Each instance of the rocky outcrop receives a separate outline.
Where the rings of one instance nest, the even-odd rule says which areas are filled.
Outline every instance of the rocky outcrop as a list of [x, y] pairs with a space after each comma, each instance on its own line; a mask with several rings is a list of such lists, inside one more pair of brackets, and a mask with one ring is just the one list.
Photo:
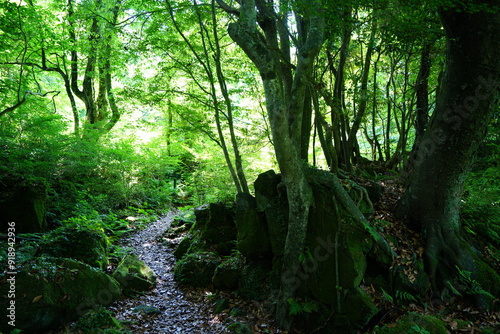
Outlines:
[[[23, 330], [30, 333], [51, 328], [56, 328], [83, 315], [98, 305], [109, 305], [121, 296], [120, 287], [117, 281], [101, 270], [72, 259], [62, 258], [40, 257], [24, 263], [15, 276], [15, 283], [14, 287], [8, 282], [12, 276], [6, 273], [1, 275], [0, 296], [8, 296], [8, 292], [15, 293], [15, 328]], [[5, 310], [10, 306], [11, 299], [1, 298], [0, 307]], [[0, 331], [9, 332], [14, 328], [3, 321], [0, 324]]]
[[96, 268], [106, 269], [109, 263], [108, 256], [108, 237], [102, 232], [94, 230], [85, 229], [67, 228], [63, 227], [52, 231], [46, 236], [41, 244], [38, 255], [43, 254], [54, 257], [71, 258], [82, 262]]
[[17, 234], [26, 233], [42, 232], [47, 229], [46, 212], [46, 188], [42, 185], [26, 185], [18, 180], [4, 180], [0, 185], [0, 227], [3, 232], [7, 231], [7, 224], [14, 221]]
[[[281, 268], [288, 225], [288, 206], [285, 187], [281, 180], [281, 175], [271, 171], [260, 174], [254, 184], [255, 198], [249, 194], [238, 194], [234, 207], [234, 214], [228, 213], [227, 206], [211, 204], [196, 210], [197, 221], [176, 251], [176, 257], [180, 258], [175, 270], [177, 281], [197, 286], [215, 286], [219, 288], [237, 288], [240, 295], [246, 298], [260, 300], [277, 295], [282, 279], [292, 279], [296, 290], [296, 304], [300, 309], [302, 301], [308, 301], [316, 306], [309, 312], [300, 312], [296, 316], [304, 333], [322, 326], [338, 332], [349, 333], [361, 328], [378, 312], [370, 297], [360, 287], [367, 268], [367, 255], [376, 247], [370, 235], [359, 221], [359, 217], [352, 217], [344, 206], [346, 196], [358, 209], [358, 216], [370, 216], [374, 211], [368, 191], [351, 180], [343, 180], [341, 186], [330, 172], [310, 169], [307, 176], [313, 192], [314, 204], [310, 209], [305, 251], [300, 258], [301, 264], [297, 271], [291, 270], [290, 278]], [[220, 257], [227, 254], [228, 246], [236, 242], [237, 251], [246, 259], [236, 261], [237, 256], [223, 262]], [[234, 215], [234, 226], [230, 218]]]

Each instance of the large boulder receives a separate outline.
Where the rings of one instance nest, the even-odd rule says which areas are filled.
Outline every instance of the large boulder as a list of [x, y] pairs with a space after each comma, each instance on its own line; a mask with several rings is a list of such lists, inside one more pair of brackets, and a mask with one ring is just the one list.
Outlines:
[[237, 249], [245, 256], [250, 258], [257, 257], [268, 254], [271, 250], [271, 246], [268, 234], [268, 228], [265, 216], [257, 212], [256, 200], [252, 195], [244, 193], [237, 194], [236, 201], [235, 220], [237, 231]]
[[115, 271], [113, 272], [112, 277], [116, 279], [120, 284], [125, 295], [129, 295], [152, 288], [156, 283], [156, 276], [152, 269], [150, 268], [134, 254], [129, 254], [119, 263]]
[[197, 287], [209, 287], [212, 283], [212, 278], [216, 269], [222, 262], [219, 256], [212, 252], [189, 253], [176, 263], [174, 270], [174, 279], [179, 283], [185, 284]]
[[213, 286], [217, 289], [235, 289], [238, 287], [238, 283], [241, 276], [241, 272], [244, 265], [244, 257], [236, 255], [228, 258], [224, 260], [221, 264], [216, 267], [212, 280]]
[[[15, 293], [15, 298], [0, 298], [0, 307], [5, 310], [10, 307], [15, 317], [9, 318], [9, 322], [15, 318], [15, 328], [23, 330], [29, 333], [57, 327], [74, 320], [83, 315], [98, 305], [108, 306], [119, 298], [121, 294], [119, 283], [101, 270], [72, 259], [44, 257], [40, 257], [27, 262], [17, 269], [17, 275], [11, 275], [5, 271], [0, 277], [0, 296], [8, 296]], [[0, 324], [0, 331], [9, 332], [14, 328], [3, 321]]]
[[306, 251], [302, 264], [302, 279], [300, 283], [301, 291], [318, 301], [327, 304], [339, 298], [337, 294], [345, 294], [345, 292], [358, 286], [363, 278], [367, 266], [366, 255], [371, 247], [372, 243], [369, 237], [360, 227], [356, 226], [344, 212], [342, 208], [338, 203], [332, 190], [322, 185], [313, 185], [313, 191], [315, 206], [310, 208], [310, 212], [306, 243]]
[[16, 234], [23, 233], [42, 232], [47, 229], [46, 212], [46, 188], [42, 185], [28, 185], [24, 184], [18, 180], [11, 180], [7, 179], [0, 183], [0, 226], [2, 231], [6, 232], [8, 227], [8, 223], [15, 222]]
[[97, 268], [106, 269], [109, 263], [108, 254], [108, 238], [103, 232], [94, 230], [70, 228], [63, 227], [52, 231], [46, 236], [40, 247], [39, 254], [45, 254], [54, 257], [58, 257], [71, 258], [82, 262]]
[[260, 174], [254, 184], [257, 213], [264, 213], [268, 227], [268, 233], [272, 251], [274, 255], [279, 257], [283, 256], [286, 237], [288, 229], [288, 205], [285, 186], [281, 182], [281, 175], [276, 173], [272, 170]]
[[235, 248], [236, 232], [236, 227], [232, 215], [232, 210], [222, 203], [212, 203], [195, 209], [196, 222], [191, 229], [192, 232], [196, 232], [200, 239], [204, 241], [211, 248], [210, 250], [215, 251], [221, 254], [229, 254]]
[[263, 300], [267, 298], [269, 294], [269, 279], [271, 268], [271, 262], [264, 260], [253, 261], [246, 265], [241, 272], [241, 274], [238, 286], [238, 294], [245, 298], [256, 300]]

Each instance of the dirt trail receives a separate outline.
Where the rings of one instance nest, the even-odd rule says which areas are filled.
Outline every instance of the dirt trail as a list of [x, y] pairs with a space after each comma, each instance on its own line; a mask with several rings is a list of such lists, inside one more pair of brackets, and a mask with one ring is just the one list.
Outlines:
[[[188, 290], [183, 291], [173, 279], [173, 269], [175, 262], [175, 258], [172, 254], [172, 250], [156, 240], [169, 228], [176, 212], [171, 211], [168, 215], [151, 224], [145, 229], [136, 233], [129, 238], [125, 245], [135, 249], [134, 253], [152, 269], [157, 274], [157, 284], [154, 289], [148, 291], [143, 295], [139, 295], [133, 298], [122, 299], [114, 303], [109, 309], [114, 312], [117, 319], [131, 322], [130, 329], [134, 334], [145, 333], [151, 334], [192, 333], [228, 333], [224, 325], [219, 321], [217, 316], [211, 313], [210, 306], [194, 297], [190, 297]], [[162, 312], [159, 314], [148, 315], [141, 312], [133, 312], [133, 309], [140, 305], [146, 305], [154, 307]]]

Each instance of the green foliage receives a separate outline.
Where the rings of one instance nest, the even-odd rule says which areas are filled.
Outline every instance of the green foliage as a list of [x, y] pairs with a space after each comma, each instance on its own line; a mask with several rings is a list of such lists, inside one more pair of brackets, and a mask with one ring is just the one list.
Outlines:
[[415, 325], [410, 328], [410, 332], [408, 333], [417, 334], [430, 334], [432, 333], [426, 330], [427, 329], [422, 328], [418, 325]]
[[499, 163], [500, 159], [500, 128], [497, 115], [493, 119], [490, 125], [488, 134], [479, 149], [473, 168], [466, 181], [464, 194], [462, 198], [461, 217], [465, 229], [473, 238], [474, 242], [478, 243], [483, 250], [487, 251], [489, 257], [496, 261], [500, 261], [500, 223], [500, 167]]
[[289, 314], [291, 315], [295, 315], [305, 313], [319, 312], [319, 305], [317, 302], [311, 301], [304, 301], [297, 299], [293, 298], [289, 298], [287, 301], [290, 307], [289, 310]]
[[470, 271], [462, 270], [456, 266], [459, 276], [459, 281], [464, 287], [466, 293], [472, 295], [479, 295], [484, 296], [490, 299], [490, 300], [494, 300], [496, 298], [492, 294], [486, 291], [482, 288], [481, 284], [472, 277], [472, 273]]
[[125, 334], [129, 331], [124, 331], [121, 324], [114, 318], [112, 312], [101, 306], [99, 306], [82, 317], [75, 323], [72, 326], [73, 329], [83, 332], [85, 334], [92, 334], [97, 333], [101, 334], [106, 333]]
[[406, 291], [396, 290], [395, 295], [397, 299], [403, 301], [416, 302], [418, 301], [416, 297], [410, 293]]

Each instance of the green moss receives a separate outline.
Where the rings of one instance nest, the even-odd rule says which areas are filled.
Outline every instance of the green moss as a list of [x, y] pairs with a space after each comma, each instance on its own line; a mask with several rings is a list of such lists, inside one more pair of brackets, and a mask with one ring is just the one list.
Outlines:
[[270, 252], [271, 246], [268, 234], [268, 229], [266, 221], [258, 214], [254, 197], [249, 194], [242, 193], [237, 195], [235, 221], [237, 228], [237, 248], [242, 254], [248, 257], [258, 257]]
[[242, 297], [249, 299], [260, 300], [264, 300], [267, 296], [269, 288], [267, 284], [269, 280], [269, 274], [271, 270], [271, 264], [266, 261], [258, 261], [248, 264], [250, 265], [245, 266], [241, 273], [241, 275], [238, 286], [238, 291]]
[[444, 322], [432, 316], [428, 315], [424, 315], [413, 313], [407, 315], [400, 318], [396, 325], [387, 325], [375, 331], [378, 334], [398, 334], [405, 333], [414, 334], [423, 333], [438, 334], [447, 334], [448, 332]]
[[[477, 280], [482, 289], [486, 290], [488, 292], [496, 298], [500, 298], [500, 275], [496, 272], [489, 266], [480, 259], [476, 259], [476, 264], [478, 269]], [[487, 300], [490, 302], [489, 305], [485, 305], [489, 308], [493, 308], [496, 312], [500, 307], [500, 306], [493, 304], [491, 300]]]
[[129, 295], [141, 291], [149, 290], [156, 282], [156, 276], [152, 269], [151, 269], [134, 254], [130, 254], [125, 257], [118, 265], [115, 271], [112, 275], [120, 284], [125, 295]]
[[150, 315], [151, 314], [160, 314], [161, 312], [160, 310], [154, 307], [147, 305], [139, 305], [133, 309], [133, 312], [137, 313], [138, 312], [142, 312], [142, 313]]
[[177, 282], [197, 287], [208, 287], [212, 282], [212, 278], [217, 267], [221, 263], [221, 259], [217, 254], [209, 252], [203, 253], [195, 253], [186, 255], [176, 263], [174, 270], [174, 277]]
[[[119, 284], [114, 279], [98, 269], [72, 259], [51, 258], [45, 257], [35, 259], [26, 263], [18, 269], [15, 282], [16, 288], [16, 323], [20, 328], [29, 332], [35, 329], [40, 330], [55, 327], [66, 322], [74, 320], [81, 316], [98, 305], [109, 305], [121, 296]], [[0, 284], [0, 295], [7, 295], [8, 284]], [[9, 299], [1, 299], [0, 307], [5, 308]], [[4, 274], [0, 279], [5, 283], [9, 277]], [[2, 327], [0, 322], [0, 330], [7, 330]]]
[[244, 258], [240, 255], [235, 255], [231, 257], [224, 260], [216, 269], [213, 276], [212, 281], [215, 288], [220, 289], [237, 289], [238, 283], [244, 264]]
[[252, 334], [252, 330], [245, 324], [237, 322], [235, 322], [227, 327], [230, 333], [237, 334]]
[[54, 257], [58, 257], [71, 258], [80, 261], [97, 268], [106, 269], [109, 263], [108, 256], [108, 246], [109, 242], [107, 237], [103, 232], [94, 230], [69, 228], [62, 227], [50, 232], [44, 237], [44, 241], [41, 243], [40, 254], [45, 254]]
[[195, 209], [196, 222], [191, 231], [196, 230], [201, 240], [205, 241], [208, 246], [221, 254], [229, 254], [235, 248], [236, 234], [236, 226], [233, 220], [231, 210], [222, 203], [211, 203]]
[[81, 331], [85, 334], [89, 334], [100, 333], [105, 329], [110, 329], [121, 330], [122, 326], [118, 320], [113, 317], [112, 313], [108, 310], [101, 306], [94, 309], [86, 314], [77, 321], [72, 327], [73, 329]]

